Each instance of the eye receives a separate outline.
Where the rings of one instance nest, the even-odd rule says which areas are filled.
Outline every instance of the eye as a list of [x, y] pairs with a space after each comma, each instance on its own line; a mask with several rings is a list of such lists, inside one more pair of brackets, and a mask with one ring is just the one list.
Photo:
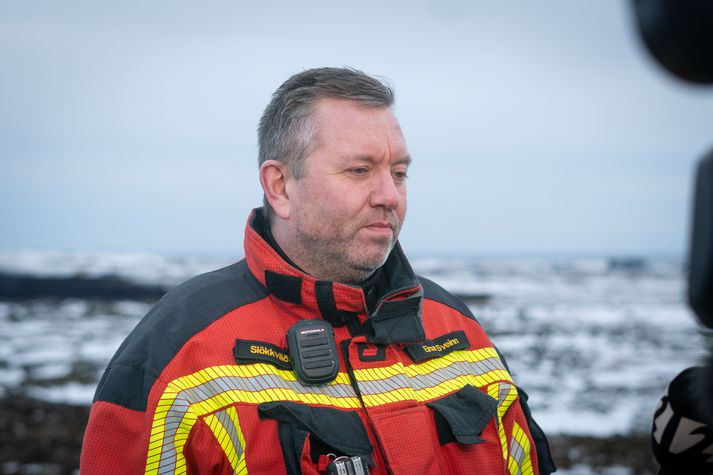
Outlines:
[[396, 181], [401, 182], [405, 181], [408, 177], [408, 173], [407, 170], [396, 170], [392, 172], [392, 173]]
[[349, 171], [355, 175], [361, 176], [367, 174], [369, 170], [365, 167], [355, 167], [357, 168], [353, 168]]

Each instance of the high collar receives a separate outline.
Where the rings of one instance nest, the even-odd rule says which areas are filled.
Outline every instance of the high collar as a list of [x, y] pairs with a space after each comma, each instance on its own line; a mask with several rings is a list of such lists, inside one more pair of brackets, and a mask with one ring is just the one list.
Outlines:
[[244, 245], [247, 264], [251, 272], [268, 290], [274, 297], [288, 304], [298, 305], [304, 318], [321, 317], [336, 326], [347, 325], [352, 333], [365, 334], [370, 341], [384, 343], [419, 341], [424, 338], [421, 312], [422, 288], [400, 246], [397, 242], [379, 272], [379, 283], [370, 287], [378, 292], [376, 310], [369, 317], [363, 287], [336, 282], [319, 280], [304, 272], [291, 262], [283, 252], [277, 250], [265, 239], [267, 227], [262, 208], [257, 208], [252, 211], [246, 226]]

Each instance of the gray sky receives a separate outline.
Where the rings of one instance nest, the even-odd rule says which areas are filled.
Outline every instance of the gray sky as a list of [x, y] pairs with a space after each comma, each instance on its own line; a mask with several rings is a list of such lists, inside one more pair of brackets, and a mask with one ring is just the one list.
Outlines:
[[436, 0], [380, 2], [184, 2], [4, 1], [0, 5], [0, 249], [140, 250], [242, 254], [242, 234], [248, 211], [261, 203], [256, 161], [256, 123], [273, 90], [291, 74], [310, 67], [349, 65], [386, 78], [397, 88], [396, 109], [414, 161], [410, 174], [408, 215], [401, 239], [407, 252], [419, 254], [618, 254], [683, 253], [687, 245], [692, 176], [696, 160], [713, 147], [713, 89], [688, 86], [666, 75], [647, 57], [635, 35], [627, 1], [570, 1], [485, 2]]

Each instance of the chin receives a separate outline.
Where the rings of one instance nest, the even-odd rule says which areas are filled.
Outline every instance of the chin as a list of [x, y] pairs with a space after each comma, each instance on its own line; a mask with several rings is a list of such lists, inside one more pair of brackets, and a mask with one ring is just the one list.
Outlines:
[[367, 273], [370, 275], [383, 265], [386, 261], [388, 257], [388, 253], [382, 255], [374, 256], [370, 259], [363, 259], [353, 267], [359, 269], [359, 271]]

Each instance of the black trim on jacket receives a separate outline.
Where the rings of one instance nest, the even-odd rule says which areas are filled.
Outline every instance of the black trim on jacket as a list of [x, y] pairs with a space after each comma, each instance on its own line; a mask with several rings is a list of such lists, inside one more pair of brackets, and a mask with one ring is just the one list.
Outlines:
[[145, 411], [149, 393], [156, 379], [187, 341], [224, 315], [237, 308], [259, 300], [267, 296], [268, 292], [250, 272], [247, 263], [243, 260], [225, 268], [197, 276], [169, 291], [139, 323], [122, 344], [106, 369], [95, 394], [94, 401], [104, 401], [117, 404], [126, 408], [141, 411]]

